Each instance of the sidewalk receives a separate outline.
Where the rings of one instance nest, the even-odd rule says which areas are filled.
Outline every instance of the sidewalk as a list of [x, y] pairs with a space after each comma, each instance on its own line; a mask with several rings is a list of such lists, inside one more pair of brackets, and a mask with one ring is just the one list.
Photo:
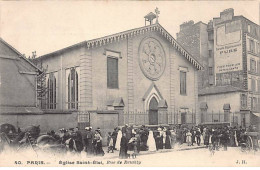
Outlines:
[[[197, 146], [198, 145], [190, 146], [186, 145], [188, 144], [184, 144], [180, 145], [176, 145], [174, 149], [164, 149], [156, 151], [140, 151], [139, 155], [146, 155], [159, 153], [172, 152], [179, 151], [190, 150], [206, 148], [207, 147], [203, 145]], [[119, 158], [119, 150], [115, 150], [114, 153], [107, 153], [107, 147], [103, 147], [103, 149], [105, 153], [104, 158], [107, 159], [112, 159]]]

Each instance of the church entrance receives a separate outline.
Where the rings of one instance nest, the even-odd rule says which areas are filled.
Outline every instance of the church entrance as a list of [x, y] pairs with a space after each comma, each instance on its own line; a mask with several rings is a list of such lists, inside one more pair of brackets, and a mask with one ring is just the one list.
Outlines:
[[149, 107], [149, 125], [158, 125], [158, 103], [155, 97], [154, 97], [150, 100]]

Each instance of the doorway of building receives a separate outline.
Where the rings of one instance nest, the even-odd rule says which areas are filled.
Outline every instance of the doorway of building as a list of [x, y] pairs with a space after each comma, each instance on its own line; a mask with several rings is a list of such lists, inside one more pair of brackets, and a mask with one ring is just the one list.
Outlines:
[[186, 124], [186, 112], [182, 112], [181, 115], [181, 124]]
[[149, 107], [149, 125], [158, 125], [158, 103], [155, 97], [154, 97], [150, 100]]

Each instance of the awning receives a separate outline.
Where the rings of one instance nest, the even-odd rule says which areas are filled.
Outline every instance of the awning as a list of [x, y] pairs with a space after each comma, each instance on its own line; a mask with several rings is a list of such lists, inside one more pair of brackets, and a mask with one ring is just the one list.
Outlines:
[[260, 117], [260, 113], [255, 113], [253, 112], [254, 115], [258, 117]]
[[0, 114], [5, 115], [28, 115], [39, 114], [43, 114], [43, 111], [36, 107], [25, 107], [22, 106], [18, 107], [0, 107]]

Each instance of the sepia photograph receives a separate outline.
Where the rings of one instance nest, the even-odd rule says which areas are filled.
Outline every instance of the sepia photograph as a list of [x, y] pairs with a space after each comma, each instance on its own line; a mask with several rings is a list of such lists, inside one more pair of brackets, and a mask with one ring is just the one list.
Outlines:
[[105, 1], [0, 1], [0, 167], [260, 167], [260, 9], [260, 1]]

